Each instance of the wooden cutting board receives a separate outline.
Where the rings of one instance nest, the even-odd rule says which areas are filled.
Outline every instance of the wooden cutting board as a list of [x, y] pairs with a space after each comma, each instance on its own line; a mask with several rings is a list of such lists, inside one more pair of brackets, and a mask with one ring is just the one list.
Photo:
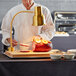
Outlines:
[[11, 58], [35, 58], [46, 57], [50, 57], [51, 52], [21, 52], [17, 51], [11, 52], [12, 51], [8, 51], [4, 52], [4, 54]]

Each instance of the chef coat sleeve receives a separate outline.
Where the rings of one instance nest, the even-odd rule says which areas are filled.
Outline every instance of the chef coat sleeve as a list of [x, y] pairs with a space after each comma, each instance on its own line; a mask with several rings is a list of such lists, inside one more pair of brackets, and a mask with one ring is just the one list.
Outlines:
[[10, 45], [6, 39], [9, 38], [10, 38], [10, 24], [12, 17], [11, 19], [11, 15], [10, 12], [8, 12], [3, 19], [1, 28], [2, 30], [2, 37], [3, 35], [2, 39], [2, 43], [5, 45], [9, 46]]
[[51, 40], [53, 37], [55, 33], [55, 27], [53, 23], [51, 15], [49, 10], [47, 9], [45, 9], [44, 12], [45, 19], [46, 23], [46, 25], [43, 25], [41, 29], [41, 33], [39, 34], [43, 39], [47, 40]]

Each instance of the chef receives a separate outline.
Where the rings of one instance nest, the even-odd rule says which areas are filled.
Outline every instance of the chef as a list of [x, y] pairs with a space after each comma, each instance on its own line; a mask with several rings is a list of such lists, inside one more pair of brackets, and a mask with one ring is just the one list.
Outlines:
[[[19, 50], [23, 50], [22, 49], [19, 44], [21, 43], [31, 45], [32, 41], [32, 37], [35, 36], [42, 38], [46, 40], [51, 40], [53, 38], [55, 31], [55, 27], [52, 21], [51, 15], [49, 9], [44, 6], [40, 4], [35, 3], [34, 0], [22, 0], [22, 3], [10, 9], [3, 19], [1, 28], [2, 30], [2, 36], [3, 34], [2, 42], [4, 45], [9, 46], [10, 44], [10, 24], [13, 17], [17, 12], [22, 11], [34, 11], [34, 7], [36, 6], [40, 6], [42, 7], [42, 11], [45, 17], [46, 25], [44, 26], [32, 26], [34, 13], [21, 13], [16, 16], [13, 22], [13, 27], [15, 31], [14, 32], [14, 37], [12, 41], [12, 45], [16, 48], [15, 49]], [[28, 48], [26, 49], [31, 49], [29, 48]]]

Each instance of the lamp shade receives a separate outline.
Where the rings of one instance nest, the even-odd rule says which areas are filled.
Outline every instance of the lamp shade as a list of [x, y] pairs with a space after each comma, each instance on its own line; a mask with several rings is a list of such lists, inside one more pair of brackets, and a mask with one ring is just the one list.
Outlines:
[[43, 14], [42, 13], [41, 6], [36, 6], [38, 7], [35, 7], [33, 19], [33, 26], [40, 26], [45, 25], [45, 19]]

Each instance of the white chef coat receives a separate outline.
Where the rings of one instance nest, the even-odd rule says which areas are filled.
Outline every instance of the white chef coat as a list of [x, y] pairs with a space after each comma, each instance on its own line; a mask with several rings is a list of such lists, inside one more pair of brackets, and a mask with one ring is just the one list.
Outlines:
[[[49, 9], [48, 11], [48, 7], [47, 9], [46, 7], [39, 4], [34, 3], [34, 4], [31, 8], [30, 10], [27, 10], [22, 3], [14, 7], [10, 10], [8, 12], [3, 19], [2, 26], [1, 27], [3, 36], [2, 40], [3, 44], [7, 45], [8, 47], [9, 44], [6, 39], [9, 38], [10, 38], [10, 24], [13, 17], [17, 12], [22, 11], [34, 11], [34, 7], [37, 6], [42, 6], [42, 11], [45, 17], [46, 25], [44, 26], [32, 26], [33, 21], [33, 17], [34, 13], [21, 13], [16, 16], [14, 20], [13, 25], [15, 31], [14, 36], [14, 38], [18, 43], [31, 44], [32, 38], [32, 37], [36, 35], [40, 35], [43, 39], [47, 40], [51, 40], [53, 38], [55, 31], [55, 27], [52, 21], [51, 15]], [[20, 49], [20, 46], [18, 45], [14, 47], [16, 48], [14, 49]], [[27, 49], [29, 49], [28, 47]]]

